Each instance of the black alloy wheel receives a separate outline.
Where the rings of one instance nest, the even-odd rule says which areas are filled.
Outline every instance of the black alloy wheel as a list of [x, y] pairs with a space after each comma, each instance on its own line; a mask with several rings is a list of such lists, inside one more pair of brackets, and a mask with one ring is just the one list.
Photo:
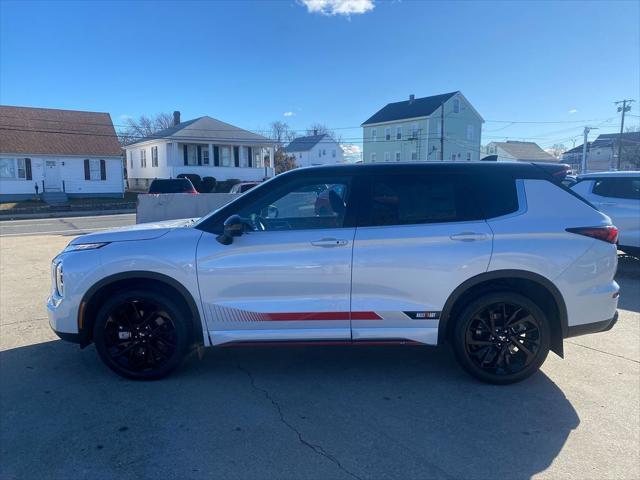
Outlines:
[[457, 356], [464, 368], [477, 378], [493, 383], [511, 383], [524, 379], [539, 369], [548, 354], [550, 341], [547, 321], [543, 312], [529, 299], [513, 292], [504, 292], [484, 296], [471, 303], [460, 316], [455, 331], [454, 347]]
[[128, 378], [143, 379], [159, 378], [165, 376], [179, 364], [183, 357], [186, 349], [188, 334], [182, 312], [172, 301], [154, 293], [143, 291], [118, 294], [105, 304], [98, 315], [94, 329], [94, 340], [101, 358], [111, 369]]

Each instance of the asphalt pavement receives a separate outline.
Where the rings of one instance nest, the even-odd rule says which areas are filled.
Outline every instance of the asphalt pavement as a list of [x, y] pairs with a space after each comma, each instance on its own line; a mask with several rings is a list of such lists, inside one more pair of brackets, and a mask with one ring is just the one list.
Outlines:
[[407, 347], [247, 347], [208, 349], [201, 360], [193, 355], [172, 377], [156, 382], [134, 382], [117, 377], [100, 362], [93, 345], [83, 350], [57, 339], [49, 329], [44, 304], [49, 291], [49, 260], [71, 240], [63, 235], [3, 237], [0, 248], [0, 479], [150, 478], [175, 479], [223, 478], [236, 479], [527, 479], [640, 479], [640, 261], [623, 256], [617, 278], [621, 285], [620, 320], [612, 331], [565, 340], [565, 360], [550, 354], [541, 371], [522, 383], [502, 387], [477, 383], [459, 368], [448, 348]]
[[54, 235], [78, 235], [107, 229], [115, 227], [135, 224], [136, 218], [136, 214], [117, 214], [115, 215], [84, 216], [57, 218], [31, 219], [19, 220], [9, 220], [0, 222], [0, 237], [39, 235], [45, 234]]

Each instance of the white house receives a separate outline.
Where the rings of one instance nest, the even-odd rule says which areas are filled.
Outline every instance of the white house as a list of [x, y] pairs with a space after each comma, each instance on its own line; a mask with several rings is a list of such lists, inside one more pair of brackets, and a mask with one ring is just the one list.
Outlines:
[[547, 152], [543, 150], [540, 146], [533, 142], [515, 141], [507, 141], [505, 142], [492, 142], [487, 145], [485, 151], [485, 155], [495, 155], [497, 161], [513, 161], [536, 162], [544, 162], [557, 163], [560, 161]]
[[152, 136], [142, 139], [125, 146], [129, 188], [146, 190], [154, 178], [175, 178], [180, 174], [197, 174], [202, 178], [210, 176], [219, 181], [237, 179], [242, 181], [259, 180], [273, 176], [272, 160], [273, 156], [272, 141], [265, 137], [242, 129], [207, 116], [183, 122], [180, 121], [180, 112], [175, 111], [174, 116], [174, 126], [156, 133]]
[[63, 203], [67, 197], [122, 197], [124, 190], [122, 152], [109, 114], [105, 113], [9, 106], [0, 106], [0, 201], [15, 201], [33, 198], [37, 192], [44, 193], [44, 199]]
[[363, 123], [363, 159], [364, 163], [412, 161], [466, 161], [479, 160], [480, 150], [481, 129], [484, 121], [482, 117], [460, 91], [420, 98], [410, 95], [408, 100], [387, 104]]
[[298, 167], [344, 163], [343, 151], [339, 144], [328, 134], [322, 134], [318, 135], [316, 130], [313, 135], [309, 136], [299, 137], [290, 142], [285, 151], [287, 154], [295, 158], [295, 162]]

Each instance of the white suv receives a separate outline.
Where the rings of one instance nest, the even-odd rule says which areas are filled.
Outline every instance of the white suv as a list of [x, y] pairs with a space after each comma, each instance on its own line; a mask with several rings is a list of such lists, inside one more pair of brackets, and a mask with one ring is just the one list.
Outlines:
[[175, 368], [194, 345], [212, 346], [259, 342], [439, 344], [450, 341], [462, 366], [475, 377], [492, 383], [509, 383], [523, 379], [538, 370], [550, 350], [563, 356], [563, 338], [610, 329], [617, 319], [618, 286], [615, 281], [617, 231], [608, 218], [533, 164], [449, 163], [413, 164], [330, 166], [299, 169], [277, 176], [202, 219], [149, 224], [78, 237], [52, 261], [52, 294], [48, 302], [50, 324], [61, 338], [87, 345], [93, 342], [106, 365], [123, 376], [141, 379], [162, 377]]
[[605, 172], [580, 175], [575, 183], [571, 188], [611, 218], [619, 229], [619, 236], [618, 241], [620, 249], [631, 255], [640, 256], [640, 171]]

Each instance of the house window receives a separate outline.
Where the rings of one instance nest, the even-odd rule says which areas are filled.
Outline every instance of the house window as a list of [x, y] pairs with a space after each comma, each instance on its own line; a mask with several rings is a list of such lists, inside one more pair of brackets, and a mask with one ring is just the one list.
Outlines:
[[21, 180], [32, 180], [31, 169], [31, 158], [20, 158], [16, 159], [12, 158], [2, 158], [0, 161], [0, 179]]
[[146, 166], [146, 151], [145, 149], [141, 149], [140, 152], [140, 166], [143, 168], [147, 167]]
[[469, 152], [467, 152], [466, 156], [467, 161], [471, 161], [471, 153]]
[[325, 156], [326, 156], [326, 149], [323, 149], [322, 151], [322, 155]]
[[221, 147], [222, 166], [227, 166], [225, 167], [231, 166], [231, 158], [230, 147]]
[[98, 159], [89, 159], [89, 180], [101, 180], [101, 168], [100, 163], [102, 162]]
[[375, 128], [374, 127], [371, 131], [371, 138], [373, 142], [377, 141], [377, 129]]
[[396, 140], [401, 140], [402, 138], [402, 127], [401, 125], [396, 127]]
[[155, 146], [151, 148], [152, 163], [152, 167], [158, 167], [158, 148], [159, 147]]
[[397, 151], [399, 152], [395, 152], [395, 158], [396, 162], [400, 162], [401, 160], [401, 152]]
[[320, 158], [322, 155], [322, 151], [320, 148], [318, 151], [318, 157]]
[[453, 102], [453, 113], [459, 113], [460, 111], [460, 100], [458, 99], [454, 99]]
[[466, 134], [467, 140], [472, 141], [474, 136], [474, 126], [472, 125], [467, 125]]
[[457, 153], [457, 160], [461, 160], [461, 154], [459, 153]]
[[302, 153], [299, 153], [299, 159], [302, 159]]
[[249, 160], [248, 151], [247, 147], [240, 147], [240, 167], [247, 168], [249, 165]]
[[417, 153], [418, 152], [414, 151], [412, 152], [411, 153], [411, 160], [413, 161], [417, 161]]
[[372, 163], [375, 163], [376, 161], [376, 154], [375, 152], [370, 154], [370, 159]]
[[387, 127], [385, 129], [385, 140], [388, 141], [389, 141], [391, 137], [390, 129], [391, 128]]
[[413, 138], [417, 138], [418, 134], [418, 125], [417, 123], [413, 123], [411, 129], [411, 135]]
[[332, 151], [332, 157], [335, 158], [336, 158], [336, 151], [334, 148]]
[[389, 162], [391, 160], [391, 156], [390, 152], [385, 152], [384, 155], [384, 160], [385, 162]]
[[134, 166], [133, 164], [134, 160], [133, 159], [133, 152], [131, 151], [128, 152], [130, 163], [130, 167], [132, 170]]
[[24, 158], [19, 158], [17, 161], [17, 167], [18, 179], [26, 179], [26, 159]]
[[209, 165], [209, 152], [208, 147], [203, 147], [201, 151], [203, 165]]

